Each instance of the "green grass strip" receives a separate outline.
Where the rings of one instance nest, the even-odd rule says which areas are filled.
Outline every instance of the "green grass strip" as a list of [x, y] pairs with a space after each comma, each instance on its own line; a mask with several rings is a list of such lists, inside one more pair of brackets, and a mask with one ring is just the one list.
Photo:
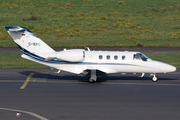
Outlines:
[[0, 9], [0, 47], [16, 47], [12, 39], [3, 26], [21, 26], [27, 28], [40, 38], [46, 43], [52, 47], [122, 47], [180, 47], [180, 15], [179, 17], [180, 11], [180, 0], [68, 0], [22, 0], [1, 0]]
[[47, 67], [37, 63], [21, 58], [21, 53], [0, 53], [1, 62], [0, 63], [0, 68], [47, 68]]

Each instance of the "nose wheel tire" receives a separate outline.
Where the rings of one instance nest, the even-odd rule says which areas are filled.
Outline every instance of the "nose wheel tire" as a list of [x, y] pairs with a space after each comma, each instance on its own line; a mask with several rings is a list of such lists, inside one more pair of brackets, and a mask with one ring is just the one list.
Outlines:
[[153, 82], [157, 82], [158, 79], [157, 78], [155, 72], [154, 74], [150, 74], [150, 76], [153, 76], [152, 79]]
[[157, 77], [155, 75], [152, 79], [153, 82], [157, 82]]

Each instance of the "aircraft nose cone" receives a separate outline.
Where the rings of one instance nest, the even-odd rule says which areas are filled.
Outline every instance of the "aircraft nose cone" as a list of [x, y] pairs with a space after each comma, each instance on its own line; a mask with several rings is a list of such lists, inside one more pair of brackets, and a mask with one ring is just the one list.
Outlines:
[[171, 65], [170, 64], [167, 68], [168, 73], [169, 72], [173, 72], [176, 71], [176, 67], [175, 67]]
[[165, 73], [172, 72], [176, 71], [176, 67], [172, 66], [173, 65], [166, 64], [166, 66], [165, 64], [163, 68], [162, 66], [162, 69]]
[[156, 64], [156, 68], [160, 68], [158, 69], [162, 71], [165, 73], [172, 72], [176, 71], [176, 67], [173, 66], [169, 64], [157, 61], [154, 61], [158, 64]]

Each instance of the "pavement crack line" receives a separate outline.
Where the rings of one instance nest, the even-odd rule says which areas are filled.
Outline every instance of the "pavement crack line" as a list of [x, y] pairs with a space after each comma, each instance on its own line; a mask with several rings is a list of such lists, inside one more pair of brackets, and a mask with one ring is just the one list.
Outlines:
[[32, 112], [25, 111], [13, 109], [5, 108], [0, 108], [1, 110], [14, 111], [22, 113], [25, 113], [35, 117], [41, 120], [50, 120], [37, 114]]
[[30, 73], [27, 78], [23, 85], [19, 88], [21, 89], [25, 89], [25, 88], [30, 80], [30, 79], [34, 74], [35, 73]]

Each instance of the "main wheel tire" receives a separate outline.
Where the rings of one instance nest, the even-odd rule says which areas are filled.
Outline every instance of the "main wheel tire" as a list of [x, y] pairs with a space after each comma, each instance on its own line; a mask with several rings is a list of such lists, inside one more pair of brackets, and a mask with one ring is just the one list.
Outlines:
[[89, 79], [89, 83], [93, 83], [95, 81], [93, 79]]

